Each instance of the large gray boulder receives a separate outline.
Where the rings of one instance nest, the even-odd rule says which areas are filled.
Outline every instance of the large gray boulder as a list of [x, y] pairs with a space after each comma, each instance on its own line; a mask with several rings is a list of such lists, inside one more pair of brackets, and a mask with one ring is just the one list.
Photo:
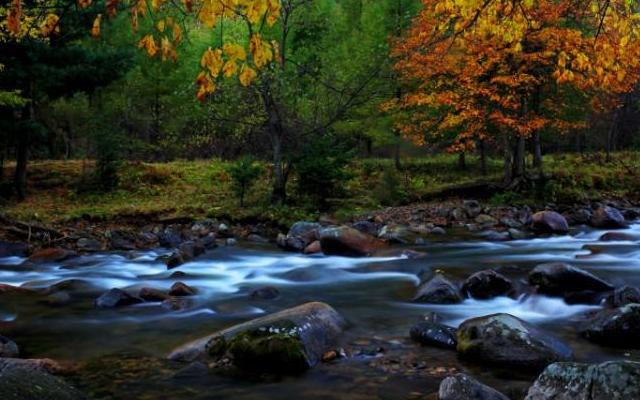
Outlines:
[[447, 377], [441, 382], [438, 393], [438, 400], [510, 400], [505, 395], [486, 385], [485, 385], [465, 374], [460, 373], [455, 375]]
[[545, 233], [567, 233], [569, 230], [568, 222], [562, 215], [556, 212], [552, 211], [543, 211], [535, 213], [532, 217], [532, 224], [531, 226], [533, 230]]
[[345, 320], [332, 308], [324, 303], [312, 302], [233, 326], [177, 348], [169, 355], [169, 359], [180, 361], [192, 361], [200, 359], [218, 359], [226, 357], [232, 360], [233, 365], [241, 370], [249, 371], [289, 373], [297, 373], [313, 367], [321, 360], [324, 353], [337, 347]]
[[562, 263], [551, 263], [536, 266], [530, 273], [528, 279], [530, 284], [537, 287], [538, 292], [544, 294], [561, 296], [570, 293], [589, 291], [598, 292], [607, 292], [615, 289], [611, 284], [582, 269]]
[[39, 369], [19, 366], [12, 363], [0, 363], [0, 399], [5, 400], [81, 400], [86, 398], [83, 394], [62, 380]]
[[319, 230], [323, 227], [318, 223], [303, 221], [298, 221], [291, 226], [286, 236], [279, 237], [278, 244], [281, 248], [288, 250], [302, 252], [311, 243], [319, 239]]
[[462, 302], [463, 298], [458, 287], [441, 274], [437, 274], [436, 276], [419, 286], [413, 301], [421, 303], [440, 304], [454, 304]]
[[549, 399], [560, 400], [624, 400], [640, 398], [640, 363], [628, 361], [613, 361], [600, 364], [589, 364], [561, 362], [549, 365], [537, 379], [534, 384], [529, 390], [525, 400], [545, 400]]
[[627, 226], [625, 218], [620, 211], [615, 208], [607, 206], [602, 206], [597, 209], [593, 214], [591, 220], [591, 225], [598, 228], [623, 228]]
[[626, 348], [640, 348], [640, 304], [635, 303], [612, 309], [605, 309], [598, 312], [588, 321], [584, 323], [580, 330], [581, 335], [587, 339], [594, 342], [613, 347]]
[[323, 253], [327, 255], [335, 255], [351, 257], [357, 257], [368, 256], [384, 246], [383, 242], [372, 236], [363, 233], [353, 228], [345, 226], [341, 226], [322, 229], [319, 234], [319, 239]]
[[494, 314], [464, 321], [458, 329], [457, 334], [458, 343], [457, 350], [460, 355], [466, 358], [494, 365], [527, 369], [538, 370], [553, 362], [569, 360], [572, 356], [572, 351], [570, 347], [557, 338], [528, 323], [508, 314]]

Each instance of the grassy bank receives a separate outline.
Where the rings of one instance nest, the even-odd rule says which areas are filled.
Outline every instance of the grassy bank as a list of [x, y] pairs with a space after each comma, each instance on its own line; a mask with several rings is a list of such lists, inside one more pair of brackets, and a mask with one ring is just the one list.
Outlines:
[[[317, 218], [320, 213], [302, 194], [297, 193], [295, 178], [291, 183], [291, 206], [272, 206], [269, 201], [270, 178], [268, 166], [264, 165], [261, 177], [248, 193], [245, 207], [241, 207], [231, 187], [231, 179], [227, 171], [228, 163], [217, 160], [203, 161], [178, 161], [164, 164], [126, 163], [119, 168], [119, 187], [113, 191], [101, 192], [87, 189], [94, 167], [93, 163], [80, 161], [38, 161], [31, 163], [29, 171], [29, 191], [27, 199], [22, 203], [9, 202], [4, 204], [3, 211], [9, 217], [25, 220], [37, 220], [48, 223], [63, 223], [80, 218], [110, 219], [118, 216], [156, 214], [171, 216], [222, 217], [239, 220], [269, 220], [286, 225], [298, 219]], [[371, 209], [427, 200], [449, 186], [475, 182], [483, 179], [499, 181], [501, 174], [501, 161], [496, 159], [489, 160], [487, 177], [481, 176], [475, 159], [469, 160], [467, 170], [459, 170], [456, 155], [440, 155], [431, 157], [405, 159], [401, 171], [395, 171], [392, 160], [367, 159], [354, 161], [350, 167], [352, 178], [344, 184], [343, 197], [330, 200], [332, 212], [339, 219]], [[545, 157], [545, 171], [552, 177], [545, 185], [523, 193], [502, 192], [494, 194], [488, 201], [496, 205], [524, 202], [545, 202], [568, 203], [606, 198], [621, 198], [638, 199], [640, 195], [640, 152], [616, 153], [610, 163], [600, 154], [580, 155], [562, 154]], [[4, 172], [7, 177], [13, 172], [9, 164]]]

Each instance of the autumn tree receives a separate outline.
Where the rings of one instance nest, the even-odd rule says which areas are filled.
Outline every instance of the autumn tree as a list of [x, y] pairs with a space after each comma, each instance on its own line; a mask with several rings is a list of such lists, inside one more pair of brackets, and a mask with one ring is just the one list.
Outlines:
[[397, 59], [396, 68], [402, 75], [409, 90], [401, 99], [391, 101], [387, 106], [398, 114], [398, 126], [406, 136], [421, 144], [432, 143], [452, 131], [456, 137], [449, 149], [457, 152], [473, 149], [478, 142], [502, 143], [505, 154], [505, 181], [515, 185], [525, 176], [525, 141], [530, 138], [534, 144], [534, 164], [541, 169], [542, 161], [539, 135], [544, 130], [562, 133], [583, 125], [585, 121], [578, 121], [567, 118], [565, 98], [569, 94], [584, 96], [586, 104], [595, 107], [614, 105], [617, 95], [631, 91], [638, 80], [640, 64], [640, 16], [635, 3], [624, 0], [591, 1], [547, 0], [444, 0], [423, 0], [423, 9], [415, 19], [407, 36], [397, 41], [392, 53]]

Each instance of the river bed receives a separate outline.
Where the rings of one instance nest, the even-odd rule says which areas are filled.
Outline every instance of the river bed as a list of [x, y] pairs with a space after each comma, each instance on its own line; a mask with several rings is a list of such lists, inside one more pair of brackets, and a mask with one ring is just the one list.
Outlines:
[[[592, 362], [619, 359], [640, 361], [639, 351], [611, 349], [592, 344], [578, 337], [575, 326], [583, 314], [600, 306], [567, 304], [561, 299], [535, 295], [516, 299], [501, 297], [485, 301], [469, 299], [458, 305], [429, 305], [410, 302], [421, 277], [440, 269], [459, 282], [478, 270], [494, 268], [515, 282], [522, 282], [535, 265], [547, 262], [565, 262], [591, 272], [617, 286], [640, 286], [640, 241], [601, 242], [597, 239], [606, 231], [576, 229], [570, 235], [503, 242], [448, 238], [409, 248], [428, 254], [425, 258], [388, 257], [358, 259], [284, 253], [269, 245], [220, 247], [172, 271], [156, 258], [170, 251], [165, 249], [132, 253], [108, 253], [88, 255], [53, 264], [25, 264], [21, 258], [0, 259], [0, 283], [43, 289], [64, 280], [82, 280], [82, 293], [65, 306], [53, 306], [31, 298], [0, 302], [0, 332], [18, 342], [23, 357], [76, 361], [83, 365], [68, 379], [96, 399], [240, 399], [289, 398], [322, 399], [423, 398], [436, 391], [440, 380], [450, 372], [463, 371], [517, 398], [536, 377], [459, 361], [454, 352], [419, 346], [410, 341], [408, 331], [426, 312], [437, 311], [446, 323], [456, 326], [468, 318], [501, 312], [509, 313], [544, 328], [565, 340], [573, 348], [576, 360]], [[180, 371], [183, 366], [165, 361], [165, 357], [175, 346], [228, 326], [309, 301], [321, 301], [330, 304], [346, 318], [345, 347], [351, 356], [321, 365], [300, 376], [266, 381], [248, 380]], [[184, 310], [171, 311], [154, 302], [114, 309], [95, 309], [92, 301], [104, 291], [116, 287], [135, 293], [142, 287], [166, 289], [179, 280], [199, 290]], [[266, 286], [276, 287], [281, 294], [273, 300], [250, 300], [251, 290]], [[640, 224], [634, 224], [626, 232], [640, 234]], [[177, 271], [185, 272], [186, 277], [171, 277]]]

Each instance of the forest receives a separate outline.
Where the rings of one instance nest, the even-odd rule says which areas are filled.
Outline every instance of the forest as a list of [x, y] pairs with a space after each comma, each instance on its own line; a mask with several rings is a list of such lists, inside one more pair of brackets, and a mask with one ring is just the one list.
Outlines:
[[640, 399], [640, 80], [640, 4], [631, 0], [1, 0], [0, 5], [0, 398], [21, 400], [283, 398], [291, 392], [308, 399]]

